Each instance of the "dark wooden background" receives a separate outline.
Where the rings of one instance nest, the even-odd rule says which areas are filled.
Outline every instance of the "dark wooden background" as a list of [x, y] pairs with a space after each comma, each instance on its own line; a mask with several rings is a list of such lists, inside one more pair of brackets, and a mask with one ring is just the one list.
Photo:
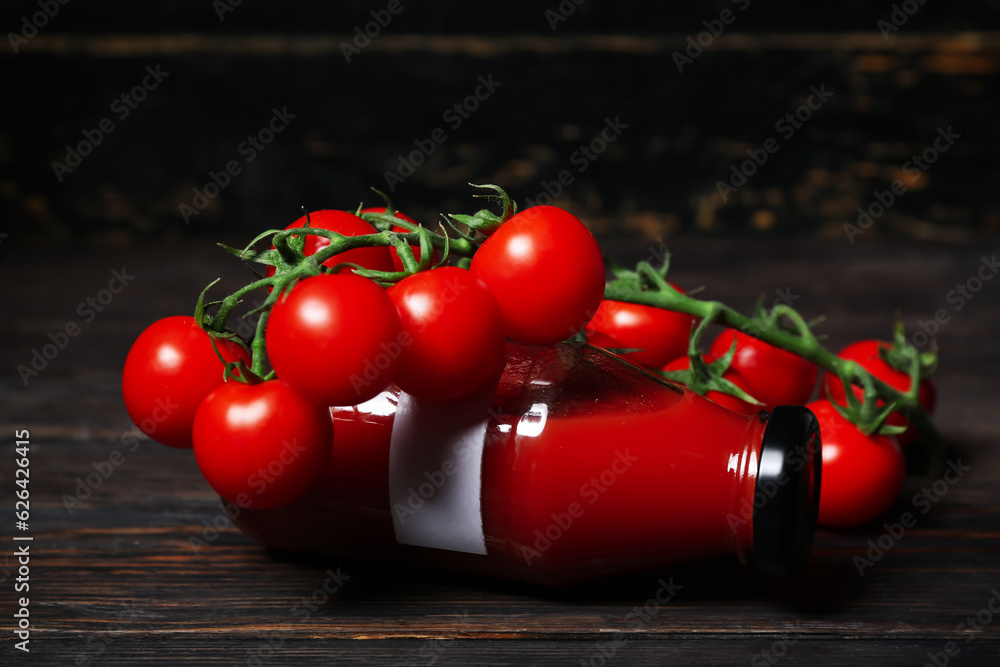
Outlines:
[[[783, 653], [778, 664], [841, 665], [868, 664], [921, 665], [953, 640], [961, 647], [952, 665], [995, 664], [1000, 650], [1000, 613], [980, 631], [958, 625], [984, 608], [1000, 585], [1000, 466], [996, 380], [1000, 367], [995, 333], [1000, 325], [1000, 283], [989, 283], [958, 312], [945, 301], [946, 292], [976, 273], [984, 248], [978, 245], [937, 246], [913, 241], [848, 246], [823, 240], [722, 242], [714, 239], [677, 240], [673, 278], [686, 286], [705, 285], [707, 295], [747, 309], [758, 294], [783, 290], [807, 316], [827, 315], [823, 330], [835, 349], [858, 337], [884, 335], [891, 324], [891, 307], [901, 307], [912, 323], [943, 307], [953, 318], [937, 335], [942, 353], [938, 422], [953, 450], [950, 457], [972, 468], [923, 515], [911, 497], [936, 480], [912, 473], [901, 498], [882, 521], [896, 522], [908, 510], [920, 519], [860, 577], [853, 560], [884, 533], [881, 521], [855, 530], [819, 532], [808, 567], [791, 582], [762, 579], [730, 559], [672, 567], [625, 579], [558, 591], [416, 569], [404, 563], [360, 563], [336, 559], [304, 561], [267, 553], [226, 523], [218, 499], [200, 476], [190, 453], [144, 442], [134, 453], [121, 440], [132, 427], [121, 401], [120, 370], [127, 348], [145, 325], [163, 315], [187, 312], [199, 287], [218, 276], [231, 286], [243, 278], [243, 268], [200, 240], [99, 250], [81, 258], [61, 251], [48, 257], [4, 253], [3, 278], [19, 280], [8, 301], [18, 318], [0, 320], [5, 344], [0, 350], [0, 432], [6, 433], [2, 495], [13, 506], [13, 431], [24, 427], [32, 432], [32, 655], [38, 665], [135, 664], [145, 661], [191, 664], [244, 664], [260, 650], [263, 664], [334, 663], [425, 664], [586, 664], [613, 639], [624, 639], [613, 664], [760, 664], [765, 650]], [[125, 266], [136, 278], [27, 388], [11, 370], [74, 316], [76, 304], [105, 286], [111, 269]], [[655, 594], [662, 576], [683, 586], [676, 598], [639, 628], [627, 615]], [[349, 577], [338, 592], [304, 616], [305, 604], [336, 568]], [[90, 495], [77, 484], [117, 450], [125, 459]], [[11, 619], [13, 558], [0, 556], [4, 618]], [[606, 251], [621, 261], [640, 258], [647, 249], [639, 243], [605, 241]], [[5, 636], [4, 660], [23, 662]], [[60, 273], [76, 277], [71, 286], [45, 277]], [[208, 542], [198, 552], [190, 546], [191, 537]], [[9, 513], [4, 535], [14, 527]]]
[[[954, 640], [960, 650], [949, 665], [996, 665], [1000, 654], [1000, 617], [975, 630], [959, 624], [984, 609], [1000, 585], [1000, 473], [998, 404], [1000, 283], [991, 280], [959, 309], [947, 297], [997, 251], [999, 2], [927, 3], [886, 41], [875, 24], [892, 13], [891, 3], [752, 3], [682, 75], [671, 56], [732, 3], [585, 2], [552, 32], [544, 14], [559, 3], [410, 3], [352, 63], [345, 63], [338, 45], [385, 3], [242, 2], [220, 22], [211, 3], [130, 2], [68, 3], [19, 51], [0, 47], [5, 99], [0, 114], [0, 271], [8, 302], [0, 321], [0, 427], [8, 444], [0, 464], [0, 493], [13, 508], [13, 431], [32, 431], [32, 654], [12, 649], [13, 548], [0, 554], [4, 664], [294, 664], [298, 663], [461, 664], [924, 664]], [[243, 269], [212, 246], [217, 240], [237, 244], [297, 216], [299, 206], [351, 208], [397, 164], [397, 156], [442, 125], [450, 137], [396, 192], [398, 204], [422, 219], [473, 208], [467, 181], [501, 183], [523, 204], [567, 168], [578, 145], [598, 135], [609, 115], [630, 125], [558, 198], [595, 229], [609, 255], [625, 262], [647, 257], [653, 237], [667, 239], [675, 255], [674, 280], [747, 310], [759, 294], [791, 293], [804, 315], [820, 316], [834, 350], [857, 338], [888, 335], [897, 308], [912, 328], [943, 308], [951, 319], [936, 336], [942, 352], [938, 421], [953, 450], [972, 469], [861, 577], [851, 561], [883, 533], [881, 524], [818, 535], [814, 555], [802, 576], [786, 583], [762, 579], [724, 558], [559, 592], [374, 562], [306, 561], [265, 552], [229, 526], [197, 554], [188, 543], [222, 514], [188, 453], [145, 442], [133, 453], [120, 440], [132, 427], [121, 403], [120, 372], [129, 344], [152, 320], [191, 310], [199, 289], [218, 276], [231, 288], [244, 279]], [[842, 227], [948, 124], [963, 136], [863, 237], [849, 244]], [[284, 105], [298, 117], [189, 225], [177, 209], [236, 153], [239, 143]], [[726, 203], [714, 184], [774, 132], [774, 124], [823, 83], [836, 94]], [[50, 165], [108, 115], [117, 128], [60, 184]], [[26, 387], [15, 369], [72, 320], [82, 332]], [[126, 120], [114, 118], [110, 104], [157, 64], [171, 74]], [[441, 115], [490, 73], [503, 85], [455, 131]], [[88, 324], [76, 310], [123, 267], [136, 279]], [[123, 464], [69, 512], [63, 499], [116, 449], [125, 452]], [[684, 585], [678, 596], [639, 628], [625, 617], [655, 594], [662, 576]], [[304, 619], [304, 605], [338, 567], [351, 579]], [[0, 27], [15, 32], [38, 4], [14, 1], [0, 6]], [[912, 495], [935, 481], [913, 473], [888, 522], [913, 509]]]
[[[910, 156], [930, 146], [939, 127], [952, 126], [962, 137], [865, 236], [889, 234], [955, 242], [998, 231], [1000, 212], [991, 188], [1000, 178], [996, 96], [1000, 83], [1000, 7], [997, 1], [925, 4], [886, 40], [876, 25], [892, 16], [892, 3], [851, 2], [819, 7], [791, 2], [584, 2], [552, 31], [546, 14], [560, 3], [402, 3], [403, 10], [348, 64], [340, 50], [386, 3], [242, 2], [220, 20], [212, 3], [118, 2], [68, 4], [16, 53], [8, 43], [0, 51], [0, 65], [8, 101], [0, 110], [0, 210], [9, 232], [62, 238], [87, 233], [117, 240], [284, 226], [302, 206], [351, 208], [375, 187], [386, 188], [384, 173], [440, 126], [449, 137], [394, 193], [400, 206], [423, 219], [470, 208], [468, 181], [500, 183], [521, 202], [535, 198], [566, 169], [575, 177], [558, 198], [601, 233], [651, 235], [843, 235], [842, 224], [895, 179]], [[772, 136], [781, 147], [736, 195], [723, 202], [715, 185]], [[188, 225], [177, 209], [233, 158], [246, 168]], [[286, 108], [297, 117], [250, 165], [237, 153], [240, 142], [266, 125], [274, 107]], [[106, 117], [116, 128], [60, 183], [51, 167]], [[731, 25], [680, 73], [673, 57], [727, 8], [736, 15]], [[571, 155], [601, 132], [607, 117], [619, 119], [629, 127], [582, 173]], [[473, 92], [482, 74], [502, 83], [456, 130], [441, 119], [445, 111]], [[146, 67], [158, 65], [170, 75], [121, 121], [112, 102], [141, 82]], [[790, 139], [775, 131], [775, 124], [806, 101], [814, 85], [834, 94]], [[33, 2], [10, 2], [0, 9], [0, 25], [15, 32], [36, 7]]]

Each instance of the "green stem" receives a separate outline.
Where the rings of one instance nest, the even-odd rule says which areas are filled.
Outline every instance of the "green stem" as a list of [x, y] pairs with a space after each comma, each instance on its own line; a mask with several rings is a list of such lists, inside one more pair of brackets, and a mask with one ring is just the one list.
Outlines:
[[875, 377], [862, 368], [850, 368], [847, 362], [825, 348], [812, 336], [806, 338], [776, 326], [761, 329], [748, 317], [717, 301], [702, 301], [673, 290], [663, 291], [644, 291], [611, 283], [606, 286], [605, 299], [629, 302], [662, 308], [688, 314], [700, 318], [712, 318], [715, 322], [737, 330], [744, 331], [756, 338], [797, 355], [840, 377], [848, 377], [859, 374], [869, 375], [880, 398], [887, 401], [895, 401], [900, 408], [921, 424], [930, 422], [915, 398], [898, 390]]
[[[275, 246], [287, 236], [293, 233], [302, 233], [324, 237], [330, 240], [330, 244], [311, 256], [317, 264], [321, 264], [329, 258], [346, 251], [360, 248], [375, 247], [393, 247], [392, 236], [394, 234], [409, 245], [417, 245], [420, 241], [420, 233], [416, 232], [403, 233], [386, 231], [373, 234], [357, 236], [346, 236], [330, 230], [309, 228], [303, 229], [286, 230], [274, 236]], [[433, 246], [443, 250], [447, 247], [451, 254], [466, 257], [472, 257], [479, 245], [465, 238], [450, 238], [446, 240], [444, 236], [425, 230]]]
[[258, 289], [268, 286], [272, 286], [277, 289], [276, 277], [269, 277], [254, 282], [225, 297], [216, 313], [213, 317], [209, 327], [213, 332], [222, 333], [225, 329], [227, 320], [229, 316], [239, 303], [243, 296], [252, 291]]
[[259, 377], [264, 377], [266, 373], [266, 368], [265, 366], [267, 357], [265, 335], [266, 325], [270, 312], [269, 310], [264, 310], [259, 317], [254, 337], [251, 344], [251, 348], [252, 364], [251, 371]]

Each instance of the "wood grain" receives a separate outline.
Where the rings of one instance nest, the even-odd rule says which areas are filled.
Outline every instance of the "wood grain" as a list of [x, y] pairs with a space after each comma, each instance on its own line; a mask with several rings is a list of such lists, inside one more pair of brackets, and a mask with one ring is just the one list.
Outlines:
[[[678, 233], [837, 236], [897, 180], [907, 187], [865, 235], [902, 235], [943, 242], [967, 242], [1000, 229], [1000, 211], [992, 187], [999, 177], [995, 94], [1000, 82], [1000, 32], [962, 12], [933, 24], [938, 33], [916, 28], [938, 10], [924, 8], [900, 31], [886, 40], [865, 17], [853, 16], [854, 27], [837, 32], [827, 23], [784, 26], [790, 11], [772, 10], [775, 21], [749, 15], [719, 36], [690, 63], [679, 60], [707, 17], [643, 15], [650, 23], [613, 30], [622, 11], [580, 9], [566, 28], [550, 32], [539, 7], [536, 24], [521, 31], [444, 29], [416, 4], [358, 53], [346, 58], [342, 49], [369, 10], [342, 8], [313, 31], [279, 31], [285, 20], [243, 3], [233, 21], [220, 24], [212, 11], [203, 11], [185, 27], [113, 30], [114, 21], [72, 24], [41, 32], [18, 51], [0, 51], [10, 89], [47, 91], [0, 109], [0, 211], [5, 231], [20, 234], [127, 238], [237, 231], [248, 221], [286, 221], [303, 207], [353, 206], [375, 187], [391, 192], [400, 207], [419, 220], [469, 208], [471, 182], [501, 184], [520, 205], [549, 198], [585, 217], [601, 233], [667, 238]], [[238, 147], [266, 127], [275, 108], [296, 116], [250, 163]], [[241, 171], [194, 216], [182, 211], [232, 159]], [[115, 126], [70, 173], [55, 170], [104, 118]], [[926, 169], [915, 173], [912, 162], [949, 126], [960, 137]], [[132, 109], [112, 104], [142, 82], [149, 66], [169, 74]], [[770, 138], [779, 146], [762, 165], [749, 161]], [[483, 99], [473, 97], [482, 76], [500, 84]], [[816, 88], [831, 94], [815, 110], [804, 107]], [[617, 118], [624, 126], [609, 144], [600, 135]], [[420, 151], [436, 128], [447, 138]], [[794, 127], [781, 121], [798, 112], [805, 120]], [[749, 175], [734, 193], [719, 186], [742, 182], [739, 169]], [[469, 100], [462, 117], [445, 114]], [[136, 10], [119, 6], [115, 22]]]
[[[860, 577], [853, 561], [885, 532], [880, 524], [843, 532], [821, 531], [806, 571], [791, 581], [764, 580], [726, 558], [567, 589], [542, 589], [515, 583], [409, 568], [407, 564], [307, 559], [262, 550], [225, 522], [218, 500], [200, 477], [190, 454], [146, 442], [131, 452], [121, 439], [132, 428], [122, 406], [118, 378], [128, 344], [151, 320], [190, 311], [199, 288], [219, 275], [230, 288], [243, 278], [243, 268], [209, 245], [190, 241], [118, 248], [95, 247], [83, 256], [57, 252], [45, 258], [32, 248], [3, 245], [3, 279], [16, 281], [9, 316], [1, 320], [0, 433], [27, 427], [32, 433], [32, 658], [43, 664], [357, 664], [612, 664], [739, 664], [768, 656], [782, 664], [922, 664], [953, 640], [960, 650], [952, 664], [995, 664], [1000, 647], [1000, 614], [978, 631], [960, 623], [984, 609], [1000, 583], [1000, 466], [996, 379], [1000, 366], [994, 335], [1000, 325], [1000, 282], [989, 283], [959, 310], [945, 300], [949, 289], [973, 276], [993, 248], [983, 244], [948, 246], [918, 243], [775, 242], [679, 240], [674, 246], [673, 280], [689, 287], [705, 285], [707, 295], [747, 309], [758, 295], [789, 289], [806, 316], [823, 315], [833, 349], [855, 338], [889, 333], [894, 307], [901, 307], [912, 325], [945, 307], [952, 318], [937, 335], [942, 353], [938, 421], [957, 458], [972, 469], [923, 515], [914, 508], [911, 496], [934, 481], [912, 473], [900, 501], [885, 516], [890, 523], [907, 510], [919, 514], [917, 523]], [[125, 266], [136, 279], [26, 388], [14, 371], [51, 332], [77, 317], [76, 305], [106, 284], [109, 270]], [[67, 509], [65, 498], [117, 448], [125, 461], [91, 493]], [[663, 576], [684, 586], [674, 600], [639, 622], [630, 613], [650, 600]], [[606, 251], [620, 261], [634, 261], [649, 252], [641, 241], [608, 241]], [[11, 557], [1, 561], [5, 608], [12, 606]], [[323, 583], [337, 570], [348, 578], [334, 595], [322, 593]], [[2, 462], [4, 496], [13, 500], [10, 456]], [[22, 662], [9, 641], [3, 645], [3, 661]], [[194, 536], [208, 543], [196, 550], [189, 541]]]

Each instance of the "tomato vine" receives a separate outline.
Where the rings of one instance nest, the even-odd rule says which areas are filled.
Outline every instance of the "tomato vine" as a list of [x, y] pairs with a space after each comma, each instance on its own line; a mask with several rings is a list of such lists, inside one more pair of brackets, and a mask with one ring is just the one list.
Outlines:
[[[264, 276], [254, 269], [257, 279], [216, 302], [203, 302], [212, 282], [199, 297], [195, 320], [213, 337], [243, 343], [226, 325], [230, 316], [247, 295], [258, 290], [270, 290], [263, 303], [246, 315], [260, 313], [255, 335], [249, 344], [253, 364], [247, 370], [240, 361], [227, 363], [226, 377], [240, 371], [234, 379], [253, 382], [274, 378], [274, 371], [268, 372], [264, 336], [269, 310], [296, 282], [321, 273], [333, 273], [347, 268], [386, 287], [408, 276], [431, 267], [438, 250], [441, 258], [434, 266], [455, 263], [465, 267], [487, 237], [516, 213], [516, 205], [499, 186], [481, 185], [490, 192], [481, 196], [500, 206], [500, 214], [484, 209], [470, 215], [456, 214], [444, 215], [437, 232], [400, 218], [386, 196], [385, 212], [365, 212], [359, 207], [356, 214], [374, 227], [377, 233], [353, 236], [309, 226], [294, 229], [271, 229], [257, 236], [243, 249], [221, 246], [248, 264], [274, 267], [274, 275]], [[822, 345], [803, 316], [791, 306], [780, 304], [766, 310], [759, 305], [753, 315], [745, 315], [719, 301], [701, 299], [677, 289], [666, 280], [669, 260], [658, 267], [642, 261], [632, 270], [607, 263], [614, 277], [606, 284], [604, 298], [685, 313], [700, 320], [692, 329], [689, 350], [692, 361], [689, 388], [703, 394], [713, 389], [746, 399], [753, 397], [721, 377], [732, 356], [708, 365], [701, 358], [700, 340], [711, 323], [732, 328], [807, 360], [839, 378], [844, 385], [848, 405], [836, 408], [863, 433], [899, 433], [904, 428], [885, 424], [887, 416], [897, 411], [907, 416], [928, 443], [932, 469], [940, 469], [944, 460], [944, 445], [935, 426], [917, 399], [919, 381], [935, 372], [937, 351], [920, 352], [904, 338], [902, 324], [897, 324], [892, 347], [883, 354], [886, 362], [910, 376], [910, 389], [902, 392], [878, 378], [854, 361], [844, 360]], [[325, 260], [350, 250], [378, 246], [395, 248], [402, 264], [403, 271], [376, 271], [353, 264], [323, 265]], [[329, 239], [329, 245], [308, 256], [303, 251], [307, 234]], [[254, 247], [268, 238], [273, 247], [261, 251]], [[851, 384], [861, 388], [860, 400], [850, 388]], [[212, 317], [204, 313], [209, 306], [217, 309]], [[418, 261], [413, 248], [420, 248]]]

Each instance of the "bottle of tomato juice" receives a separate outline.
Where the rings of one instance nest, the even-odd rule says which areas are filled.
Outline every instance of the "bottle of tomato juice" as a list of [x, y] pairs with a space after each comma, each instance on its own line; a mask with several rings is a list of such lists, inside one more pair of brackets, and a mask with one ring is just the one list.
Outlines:
[[818, 508], [821, 463], [819, 430], [813, 414], [803, 407], [784, 406], [751, 416], [737, 414], [591, 345], [536, 347], [509, 344], [503, 372], [477, 394], [455, 402], [421, 401], [392, 386], [374, 399], [354, 407], [331, 409], [335, 432], [330, 463], [320, 481], [300, 500], [283, 508], [240, 511], [236, 525], [261, 544], [286, 550], [391, 559], [547, 584], [561, 584], [653, 568], [680, 561], [731, 553], [765, 574], [792, 575], [809, 556]]

